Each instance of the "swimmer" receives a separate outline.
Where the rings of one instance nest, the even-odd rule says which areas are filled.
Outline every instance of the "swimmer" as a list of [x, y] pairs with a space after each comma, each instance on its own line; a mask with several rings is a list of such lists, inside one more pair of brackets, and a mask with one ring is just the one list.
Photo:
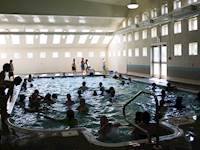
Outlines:
[[118, 123], [114, 124], [110, 123], [107, 117], [106, 116], [102, 116], [100, 119], [100, 128], [98, 132], [99, 134], [100, 139], [111, 138], [114, 136], [116, 136], [116, 131], [117, 131], [116, 129], [121, 125]]
[[97, 96], [97, 91], [95, 90], [94, 89], [93, 96]]
[[49, 105], [55, 103], [52, 99], [52, 95], [49, 93], [47, 93], [44, 98], [44, 102], [48, 104]]
[[121, 85], [124, 86], [125, 85], [125, 81], [123, 80], [122, 79]]
[[181, 110], [186, 107], [183, 105], [182, 104], [183, 97], [179, 96], [176, 98], [176, 102], [174, 106], [173, 107], [180, 111]]
[[27, 79], [24, 79], [24, 83], [23, 81], [21, 88], [22, 91], [26, 91], [27, 89]]
[[79, 112], [80, 113], [88, 113], [89, 112], [89, 108], [87, 106], [85, 102], [85, 99], [81, 98], [80, 100], [80, 104], [77, 108], [77, 109]]
[[82, 95], [80, 88], [77, 92], [78, 96], [78, 98], [81, 98], [82, 97], [81, 93]]
[[68, 94], [67, 94], [66, 98], [67, 96], [66, 105], [69, 106], [70, 106], [74, 104], [75, 102], [71, 100], [71, 96], [72, 95]]
[[86, 82], [84, 82], [86, 81], [82, 82], [82, 85], [79, 89], [83, 91], [83, 92], [89, 88], [86, 86]]
[[28, 82], [32, 82], [33, 80], [32, 75], [30, 73], [28, 76]]
[[157, 85], [155, 84], [157, 83], [152, 83], [152, 90], [154, 93]]
[[57, 94], [53, 93], [52, 95], [52, 99], [55, 103], [57, 99]]

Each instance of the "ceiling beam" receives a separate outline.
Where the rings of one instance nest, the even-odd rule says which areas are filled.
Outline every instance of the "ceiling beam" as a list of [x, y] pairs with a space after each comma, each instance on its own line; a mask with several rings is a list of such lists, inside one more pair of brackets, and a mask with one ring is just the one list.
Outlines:
[[128, 12], [127, 8], [125, 6], [121, 6], [108, 4], [104, 4], [79, 0], [1, 0], [0, 9], [0, 13], [3, 14], [15, 14], [36, 15], [49, 15], [70, 16], [89, 16], [108, 17], [126, 17]]

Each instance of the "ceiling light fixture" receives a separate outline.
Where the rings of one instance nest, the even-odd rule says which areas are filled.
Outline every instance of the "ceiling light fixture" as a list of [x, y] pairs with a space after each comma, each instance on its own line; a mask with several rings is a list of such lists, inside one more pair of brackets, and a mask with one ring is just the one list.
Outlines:
[[135, 9], [139, 7], [139, 4], [135, 1], [137, 0], [130, 0], [130, 3], [128, 4], [127, 5], [128, 8], [131, 9]]

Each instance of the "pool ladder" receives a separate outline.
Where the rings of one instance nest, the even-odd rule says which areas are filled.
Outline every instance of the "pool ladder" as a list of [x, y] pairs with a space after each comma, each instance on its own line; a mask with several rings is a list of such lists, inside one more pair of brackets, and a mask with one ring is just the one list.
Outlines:
[[[159, 108], [157, 96], [153, 93], [144, 91], [139, 91], [138, 93], [125, 104], [124, 103], [123, 110], [123, 114], [124, 118], [126, 121], [128, 123], [136, 128], [137, 128], [144, 133], [145, 133], [148, 139], [148, 142], [151, 143], [152, 143], [151, 136], [148, 131], [141, 127], [137, 125], [132, 123], [128, 120], [126, 116], [125, 107], [128, 105], [138, 97], [142, 94], [150, 95], [154, 97], [156, 104], [156, 110], [155, 115], [156, 127], [159, 128], [159, 119], [158, 115], [159, 111], [158, 108]], [[156, 137], [156, 146], [159, 146], [159, 136], [157, 132]]]

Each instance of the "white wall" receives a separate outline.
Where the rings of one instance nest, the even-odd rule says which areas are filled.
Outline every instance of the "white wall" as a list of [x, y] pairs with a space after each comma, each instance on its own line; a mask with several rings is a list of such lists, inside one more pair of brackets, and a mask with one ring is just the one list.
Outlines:
[[[76, 57], [77, 71], [80, 71], [80, 62], [81, 58], [77, 58], [77, 52], [82, 52], [84, 58], [88, 58], [89, 62], [90, 65], [97, 71], [102, 71], [102, 57], [100, 57], [100, 54], [103, 50], [106, 54], [106, 48], [80, 48], [82, 47], [76, 48], [72, 48], [74, 47], [68, 48], [62, 48], [56, 47], [58, 48], [48, 47], [44, 48], [40, 47], [36, 48], [36, 47], [29, 48], [23, 47], [11, 48], [1, 47], [0, 52], [0, 56], [4, 53], [8, 54], [7, 55], [7, 58], [0, 58], [0, 65], [2, 66], [4, 63], [9, 62], [10, 59], [13, 59], [14, 66], [15, 70], [15, 74], [39, 73], [63, 72], [71, 72], [71, 69], [72, 59]], [[58, 52], [60, 57], [56, 58], [52, 58], [52, 52]], [[46, 52], [46, 58], [40, 58], [40, 52]], [[33, 53], [33, 58], [29, 59], [27, 57], [27, 53], [30, 53], [29, 52]], [[71, 53], [71, 57], [70, 58], [66, 58], [65, 56], [65, 52], [67, 52]], [[90, 58], [88, 53], [91, 51], [94, 52], [94, 57]], [[19, 53], [20, 54], [20, 58], [18, 59], [14, 58], [15, 53]]]

